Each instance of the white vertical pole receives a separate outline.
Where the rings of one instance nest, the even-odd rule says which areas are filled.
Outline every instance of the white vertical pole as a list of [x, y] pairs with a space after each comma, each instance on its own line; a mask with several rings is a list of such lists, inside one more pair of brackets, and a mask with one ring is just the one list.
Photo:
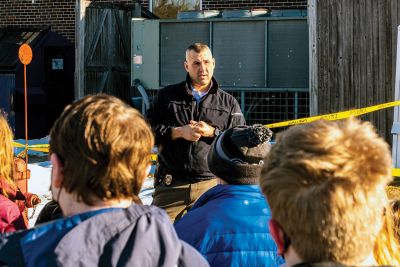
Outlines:
[[[400, 167], [400, 141], [399, 137], [400, 133], [400, 107], [395, 105], [394, 109], [393, 124], [391, 133], [393, 134], [392, 151], [392, 153], [393, 167], [398, 168]], [[400, 100], [400, 44], [400, 26], [398, 26], [397, 37], [396, 65], [395, 88], [395, 101]]]

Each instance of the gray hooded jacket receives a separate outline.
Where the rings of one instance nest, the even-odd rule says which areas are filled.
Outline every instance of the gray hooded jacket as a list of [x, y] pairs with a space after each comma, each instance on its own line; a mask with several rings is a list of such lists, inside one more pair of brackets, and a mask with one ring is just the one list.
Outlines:
[[[133, 205], [128, 208], [115, 210], [111, 212], [104, 212], [80, 221], [68, 231], [64, 231], [65, 225], [73, 224], [74, 217], [62, 219], [25, 231], [6, 236], [0, 236], [0, 266], [97, 266], [164, 266], [168, 267], [179, 266], [209, 266], [205, 259], [192, 247], [179, 239], [169, 219], [164, 211], [154, 206]], [[52, 240], [60, 240], [52, 244]]]

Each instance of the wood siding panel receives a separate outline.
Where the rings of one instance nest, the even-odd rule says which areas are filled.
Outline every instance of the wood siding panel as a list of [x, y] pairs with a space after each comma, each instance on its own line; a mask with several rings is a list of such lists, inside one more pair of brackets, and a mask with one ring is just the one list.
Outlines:
[[114, 95], [130, 103], [130, 28], [131, 12], [125, 9], [121, 9], [108, 7], [90, 7], [86, 7], [84, 52], [85, 66], [84, 71], [85, 75], [84, 80], [84, 95], [98, 93], [106, 93]]
[[[311, 77], [311, 83], [318, 86], [316, 94], [317, 109], [316, 114], [323, 114], [370, 106], [394, 100], [394, 91], [397, 26], [399, 22], [400, 5], [397, 0], [318, 0], [314, 1], [309, 0], [309, 9], [316, 14], [310, 21], [310, 29], [315, 29], [312, 35], [316, 35], [316, 58], [311, 61], [310, 70], [318, 74]], [[377, 127], [379, 132], [387, 141], [391, 143], [391, 130], [393, 118], [393, 109], [387, 109], [362, 116], [362, 120], [369, 120]]]

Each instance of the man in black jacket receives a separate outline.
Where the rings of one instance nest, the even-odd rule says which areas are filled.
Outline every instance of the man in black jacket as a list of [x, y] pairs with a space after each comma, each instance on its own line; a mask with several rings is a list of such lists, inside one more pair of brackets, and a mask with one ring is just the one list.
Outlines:
[[153, 204], [165, 209], [173, 222], [178, 220], [191, 206], [201, 194], [216, 184], [215, 178], [207, 166], [207, 155], [213, 140], [220, 132], [232, 127], [245, 124], [245, 119], [235, 98], [220, 89], [217, 82], [213, 77], [215, 61], [208, 46], [200, 43], [196, 43], [189, 46], [186, 52], [186, 60], [183, 65], [188, 73], [186, 80], [178, 84], [171, 85], [161, 89], [153, 102], [148, 114], [151, 124], [156, 136], [156, 143], [159, 149], [158, 166], [155, 181], [155, 190]]

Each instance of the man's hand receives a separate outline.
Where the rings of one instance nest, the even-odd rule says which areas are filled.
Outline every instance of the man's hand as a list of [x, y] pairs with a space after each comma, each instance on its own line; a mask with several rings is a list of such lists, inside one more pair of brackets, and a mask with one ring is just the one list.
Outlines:
[[197, 121], [190, 121], [190, 124], [195, 128], [197, 132], [201, 134], [201, 136], [206, 137], [213, 137], [214, 135], [215, 128], [209, 125], [203, 121], [195, 122]]
[[199, 129], [191, 124], [189, 124], [187, 125], [173, 128], [171, 134], [171, 138], [174, 140], [180, 138], [182, 138], [189, 141], [193, 141], [195, 142], [199, 140], [202, 135], [200, 133]]

